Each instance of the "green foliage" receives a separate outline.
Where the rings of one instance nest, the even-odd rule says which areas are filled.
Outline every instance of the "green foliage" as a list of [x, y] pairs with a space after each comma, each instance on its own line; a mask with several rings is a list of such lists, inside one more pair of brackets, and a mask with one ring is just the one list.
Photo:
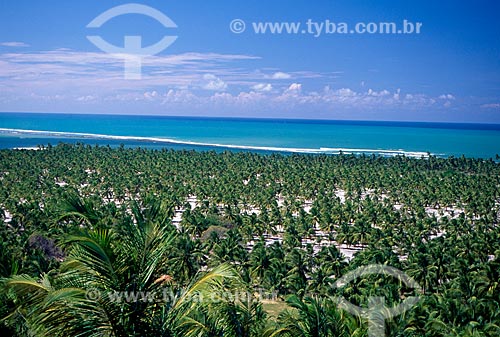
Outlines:
[[[335, 291], [333, 283], [349, 271], [370, 264], [384, 264], [400, 269], [419, 283], [423, 291], [415, 308], [386, 322], [386, 336], [500, 336], [500, 166], [491, 160], [464, 158], [420, 158], [363, 156], [289, 155], [223, 152], [160, 151], [61, 144], [38, 151], [0, 150], [0, 275], [3, 279], [0, 294], [0, 336], [367, 336], [367, 322], [339, 309], [333, 298], [338, 295], [365, 307], [369, 296], [384, 296], [388, 305], [395, 305], [413, 292], [389, 277], [364, 277]], [[278, 303], [286, 299], [286, 309], [279, 314], [267, 315], [257, 293], [278, 295]], [[182, 212], [181, 222], [171, 223]]]

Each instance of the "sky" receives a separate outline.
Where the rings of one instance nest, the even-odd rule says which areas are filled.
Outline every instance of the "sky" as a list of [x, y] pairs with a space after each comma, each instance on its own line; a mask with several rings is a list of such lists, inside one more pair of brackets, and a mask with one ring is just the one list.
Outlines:
[[[46, 112], [282, 118], [463, 122], [500, 123], [500, 4], [497, 0], [455, 1], [415, 1], [303, 0], [283, 1], [177, 0], [133, 1], [171, 19], [167, 25], [161, 18], [134, 11], [141, 6], [119, 7], [127, 9], [103, 19], [97, 27], [88, 25], [103, 12], [132, 2], [109, 0], [15, 0], [0, 0], [0, 112]], [[133, 49], [124, 49], [126, 35], [140, 37], [139, 48], [154, 45], [167, 36], [177, 36], [174, 42], [154, 55], [139, 55]], [[381, 34], [380, 23], [393, 23], [400, 32], [405, 27], [404, 20], [414, 25], [413, 33]], [[98, 36], [116, 49], [104, 51], [87, 37]], [[140, 74], [140, 78], [126, 78], [125, 61], [136, 64], [134, 75]], [[271, 32], [268, 24], [280, 25], [282, 32]], [[369, 24], [378, 31], [371, 33], [361, 30]], [[285, 29], [298, 26], [296, 32]], [[257, 30], [266, 26], [266, 33]], [[419, 34], [414, 30], [419, 23]]]

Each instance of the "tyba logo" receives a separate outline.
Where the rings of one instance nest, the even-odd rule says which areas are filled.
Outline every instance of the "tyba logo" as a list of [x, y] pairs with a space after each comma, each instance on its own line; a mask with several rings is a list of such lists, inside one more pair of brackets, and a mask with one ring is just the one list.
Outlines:
[[[120, 47], [110, 44], [99, 36], [93, 35], [86, 37], [97, 47], [107, 53], [120, 55], [124, 60], [125, 65], [124, 70], [124, 75], [126, 79], [141, 79], [142, 59], [143, 57], [156, 55], [171, 45], [177, 38], [177, 36], [164, 36], [161, 40], [154, 44], [146, 47], [142, 46], [142, 36], [124, 36], [124, 46]], [[166, 28], [177, 28], [177, 25], [166, 15], [154, 8], [145, 5], [132, 3], [114, 7], [102, 13], [90, 22], [86, 28], [98, 28], [111, 19], [126, 14], [139, 14], [151, 17], [158, 21]]]
[[[337, 302], [339, 307], [354, 315], [368, 319], [368, 337], [381, 337], [385, 336], [385, 320], [390, 319], [405, 312], [413, 307], [420, 299], [416, 296], [409, 296], [397, 306], [393, 307], [385, 307], [385, 297], [373, 296], [368, 298], [368, 308], [363, 308], [348, 302], [345, 298], [341, 297], [337, 298]], [[349, 283], [358, 279], [364, 276], [373, 275], [385, 275], [393, 277], [397, 279], [408, 288], [412, 288], [421, 294], [422, 290], [416, 281], [398, 269], [385, 265], [374, 264], [358, 268], [348, 273], [338, 280], [334, 285], [335, 288], [341, 288]]]

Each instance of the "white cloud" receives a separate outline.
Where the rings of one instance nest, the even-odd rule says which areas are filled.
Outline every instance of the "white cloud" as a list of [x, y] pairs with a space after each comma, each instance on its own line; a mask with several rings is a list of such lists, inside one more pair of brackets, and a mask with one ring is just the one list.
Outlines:
[[342, 97], [351, 97], [356, 96], [356, 93], [352, 90], [348, 88], [342, 88], [335, 91], [333, 91], [333, 95], [336, 95]]
[[150, 92], [145, 92], [143, 95], [145, 99], [151, 100], [157, 97], [158, 97], [158, 92], [154, 90]]
[[391, 93], [388, 89], [377, 91], [370, 89], [364, 92], [358, 92], [348, 88], [342, 88], [334, 90], [326, 86], [322, 94], [309, 94], [309, 98], [320, 104], [327, 104], [332, 107], [339, 107], [353, 109], [375, 110], [382, 109], [415, 109], [432, 106], [436, 104], [436, 99], [422, 94], [408, 94], [402, 95], [400, 88]]
[[81, 96], [76, 98], [77, 101], [80, 102], [86, 102], [93, 101], [98, 97], [91, 95], [87, 95], [85, 96]]
[[285, 93], [292, 93], [296, 94], [301, 92], [302, 88], [302, 84], [298, 83], [292, 83], [285, 91]]
[[10, 42], [2, 42], [1, 41], [0, 46], [9, 47], [29, 47], [30, 45], [23, 42], [20, 42], [12, 41]]
[[64, 95], [54, 94], [56, 95], [41, 95], [34, 93], [30, 93], [29, 96], [32, 99], [34, 99], [38, 101], [43, 101], [47, 102], [54, 101], [62, 101], [66, 99], [67, 97]]
[[166, 94], [165, 94], [160, 97], [162, 105], [171, 104], [190, 104], [188, 105], [198, 104], [199, 98], [192, 93], [188, 90], [184, 89], [185, 90], [179, 90], [169, 89]]
[[253, 86], [250, 88], [256, 91], [264, 92], [268, 92], [272, 91], [273, 88], [271, 84], [267, 83], [259, 83]]
[[219, 78], [212, 74], [205, 74], [203, 77], [204, 81], [209, 81], [201, 87], [206, 90], [217, 91], [224, 91], [227, 89], [228, 85], [223, 81]]
[[500, 103], [491, 103], [489, 104], [484, 104], [480, 106], [481, 108], [486, 109], [500, 109]]
[[276, 80], [283, 79], [290, 79], [292, 76], [290, 74], [282, 72], [274, 72], [276, 73], [272, 74], [270, 78], [273, 79], [278, 79]]
[[98, 86], [104, 91], [144, 89], [156, 86], [165, 86], [186, 87], [199, 80], [204, 74], [216, 71], [229, 80], [245, 79], [246, 83], [255, 83], [256, 74], [252, 79], [251, 71], [245, 72], [231, 65], [240, 61], [258, 59], [254, 56], [207, 53], [189, 53], [174, 55], [148, 57], [142, 58], [142, 79], [138, 81], [124, 81], [124, 61], [120, 55], [92, 52], [80, 52], [64, 49], [58, 49], [51, 51], [28, 53], [8, 53], [0, 54], [0, 77], [4, 77], [3, 83], [7, 83], [10, 88], [22, 90], [27, 87], [65, 91], [77, 90], [82, 91]]
[[379, 91], [381, 92], [374, 91], [371, 89], [369, 89], [367, 94], [370, 96], [374, 96], [377, 97], [382, 96], [386, 96], [390, 95], [390, 93], [389, 91], [384, 89], [385, 90]]
[[400, 91], [399, 87], [396, 92], [395, 94], [394, 92], [393, 99], [395, 100], [399, 100], [400, 96], [401, 89]]
[[456, 98], [453, 95], [449, 94], [443, 94], [438, 97], [440, 99], [453, 100]]

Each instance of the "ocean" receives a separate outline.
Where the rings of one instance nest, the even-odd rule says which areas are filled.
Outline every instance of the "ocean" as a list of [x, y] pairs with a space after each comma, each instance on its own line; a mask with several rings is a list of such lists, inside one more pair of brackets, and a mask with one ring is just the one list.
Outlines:
[[461, 156], [480, 158], [495, 158], [500, 152], [500, 124], [490, 124], [352, 121], [225, 118], [112, 115], [43, 113], [0, 113], [0, 148], [25, 148], [62, 142], [71, 143], [80, 143], [131, 147], [187, 149], [225, 151], [223, 150], [295, 153], [314, 153], [337, 154], [341, 152], [359, 154], [379, 154], [385, 156], [403, 155], [415, 157], [425, 156], [429, 153], [440, 157]]

